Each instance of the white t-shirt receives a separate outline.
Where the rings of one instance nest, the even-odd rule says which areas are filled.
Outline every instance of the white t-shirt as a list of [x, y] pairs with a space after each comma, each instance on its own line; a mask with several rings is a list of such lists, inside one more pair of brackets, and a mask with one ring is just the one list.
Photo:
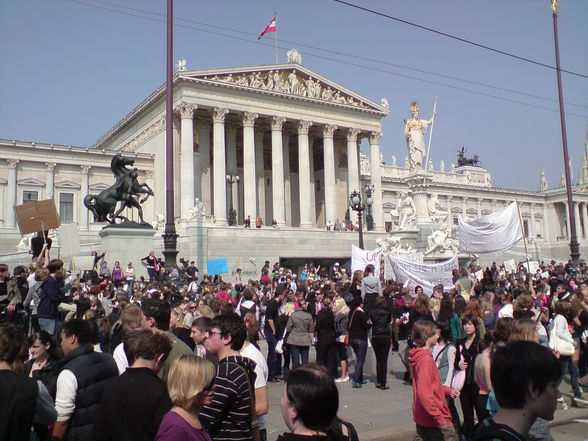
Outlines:
[[[255, 346], [248, 342], [247, 346], [240, 351], [240, 355], [250, 359], [256, 363], [256, 366], [254, 370], [256, 374], [256, 378], [254, 386], [255, 389], [267, 386], [268, 372], [268, 368], [266, 360], [260, 351]], [[259, 426], [260, 430], [266, 428], [266, 415], [258, 416]]]

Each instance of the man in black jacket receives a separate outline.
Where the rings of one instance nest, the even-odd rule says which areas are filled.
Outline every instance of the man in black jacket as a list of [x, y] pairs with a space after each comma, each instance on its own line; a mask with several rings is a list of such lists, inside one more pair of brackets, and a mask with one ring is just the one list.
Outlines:
[[118, 375], [118, 369], [113, 357], [109, 354], [95, 352], [93, 346], [90, 342], [92, 338], [92, 332], [89, 322], [79, 319], [75, 319], [64, 323], [61, 333], [61, 347], [66, 357], [60, 363], [61, 368], [57, 381], [56, 401], [57, 419], [53, 429], [53, 440], [67, 440], [86, 441], [91, 439], [92, 431], [95, 415], [100, 403], [102, 393], [108, 383]]
[[164, 415], [171, 409], [172, 403], [167, 391], [166, 383], [158, 377], [157, 373], [171, 350], [171, 341], [166, 335], [154, 333], [148, 330], [140, 330], [130, 333], [124, 340], [124, 350], [130, 365], [128, 369], [120, 376], [114, 379], [104, 391], [94, 423], [93, 441], [152, 441], [155, 437]]

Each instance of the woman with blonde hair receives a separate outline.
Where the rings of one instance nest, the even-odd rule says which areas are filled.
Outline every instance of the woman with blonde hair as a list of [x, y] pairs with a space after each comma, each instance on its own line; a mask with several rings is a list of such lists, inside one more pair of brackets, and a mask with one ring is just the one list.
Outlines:
[[337, 298], [334, 303], [335, 323], [335, 327], [339, 334], [337, 338], [337, 344], [336, 342], [338, 356], [341, 366], [341, 376], [334, 381], [338, 382], [349, 382], [348, 369], [348, 364], [347, 347], [344, 342], [346, 337], [348, 334], [348, 315], [350, 310], [345, 300], [341, 298]]
[[174, 406], [164, 417], [157, 433], [156, 441], [211, 441], [211, 437], [203, 426], [199, 417], [200, 409], [211, 402], [212, 398], [213, 382], [215, 375], [215, 368], [211, 362], [204, 358], [189, 354], [183, 355], [173, 362], [167, 380], [169, 395]]

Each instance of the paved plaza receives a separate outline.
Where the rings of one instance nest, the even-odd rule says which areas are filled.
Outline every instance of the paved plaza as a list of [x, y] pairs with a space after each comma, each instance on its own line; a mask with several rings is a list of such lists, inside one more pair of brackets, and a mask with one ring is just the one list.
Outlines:
[[[352, 389], [351, 382], [338, 384], [340, 395], [339, 417], [353, 423], [357, 430], [361, 441], [411, 441], [414, 436], [414, 424], [412, 416], [412, 386], [403, 384], [402, 378], [404, 369], [397, 352], [391, 353], [389, 360], [389, 373], [388, 378], [390, 389], [385, 392], [375, 388], [375, 360], [373, 351], [369, 350], [364, 372], [368, 381], [361, 389]], [[588, 438], [588, 409], [579, 409], [570, 407], [566, 410], [558, 409], [553, 423], [552, 434], [555, 441], [582, 441]], [[288, 430], [281, 415], [280, 404], [284, 383], [268, 383], [270, 410], [267, 416], [267, 425], [268, 441], [273, 441], [282, 433]], [[560, 388], [569, 403], [571, 392], [570, 384], [564, 382]], [[265, 341], [261, 341], [262, 353], [266, 354]], [[311, 350], [310, 359], [314, 360], [314, 350]], [[349, 370], [353, 373], [353, 367]]]

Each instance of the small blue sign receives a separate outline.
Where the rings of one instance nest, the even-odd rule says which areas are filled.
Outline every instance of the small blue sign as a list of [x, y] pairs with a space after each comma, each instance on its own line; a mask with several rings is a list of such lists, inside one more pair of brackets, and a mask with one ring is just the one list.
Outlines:
[[212, 259], [208, 260], [208, 274], [213, 275], [224, 274], [229, 273], [228, 264], [227, 258], [220, 258], [218, 259]]

